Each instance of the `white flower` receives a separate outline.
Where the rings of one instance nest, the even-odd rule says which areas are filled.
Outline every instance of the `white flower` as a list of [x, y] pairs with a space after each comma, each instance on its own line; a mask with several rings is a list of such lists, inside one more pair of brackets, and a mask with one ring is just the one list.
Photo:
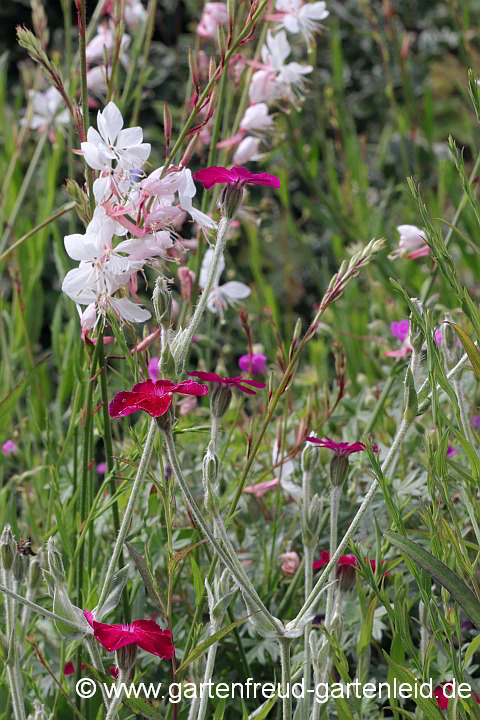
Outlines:
[[281, 89], [275, 75], [267, 70], [257, 70], [252, 76], [252, 77], [249, 89], [249, 100], [252, 105], [270, 101], [280, 96], [281, 94]]
[[[99, 61], [104, 62], [105, 49], [110, 60], [116, 41], [116, 33], [113, 23], [109, 26], [103, 25], [98, 25], [97, 34], [88, 44], [86, 48], [86, 59], [88, 64]], [[121, 37], [120, 54], [120, 59], [125, 65], [125, 59], [124, 54], [130, 44], [130, 37], [125, 34]]]
[[275, 35], [269, 30], [267, 34], [266, 44], [261, 49], [261, 59], [265, 68], [254, 73], [249, 93], [250, 102], [252, 103], [285, 97], [293, 102], [295, 97], [294, 92], [301, 93], [304, 85], [304, 75], [311, 73], [314, 68], [310, 65], [303, 65], [296, 62], [284, 63], [291, 51], [285, 31], [280, 31]]
[[261, 141], [260, 139], [249, 136], [241, 141], [234, 154], [232, 161], [234, 165], [240, 165], [240, 166], [249, 161], [256, 161], [262, 159], [266, 155], [258, 152]]
[[249, 131], [262, 131], [272, 126], [273, 124], [273, 119], [269, 116], [267, 103], [259, 102], [248, 107], [240, 124], [240, 129], [246, 132]]
[[[276, 476], [280, 478], [280, 484], [283, 489], [297, 501], [301, 500], [303, 497], [303, 491], [302, 487], [290, 479], [294, 474], [295, 470], [295, 466], [293, 460], [287, 459], [274, 470]], [[277, 439], [275, 440], [273, 445], [272, 454], [272, 467], [277, 465], [283, 460]]]
[[270, 30], [267, 33], [266, 44], [261, 47], [261, 57], [264, 65], [271, 66], [275, 70], [280, 71], [291, 51], [291, 47], [287, 39], [286, 33], [284, 31], [278, 32], [274, 36]]
[[[223, 315], [229, 304], [233, 304], [238, 300], [248, 297], [251, 293], [250, 288], [241, 282], [235, 281], [230, 281], [222, 285], [218, 285], [225, 266], [225, 261], [223, 255], [219, 261], [213, 286], [207, 300], [207, 308], [213, 313], [219, 313], [223, 321]], [[203, 259], [200, 276], [199, 283], [200, 288], [204, 288], [206, 284], [213, 258], [214, 250], [210, 248], [206, 252]]]
[[428, 254], [428, 245], [426, 245], [425, 238], [423, 231], [416, 226], [412, 225], [401, 225], [396, 228], [400, 235], [398, 249], [389, 254], [389, 259], [394, 259], [398, 257], [402, 257], [407, 254], [418, 251], [421, 253]]
[[138, 25], [146, 21], [148, 14], [146, 9], [140, 0], [126, 0], [125, 4], [124, 15], [125, 22], [131, 30], [135, 30]]
[[277, 0], [276, 5], [276, 10], [284, 14], [282, 21], [282, 26], [289, 32], [293, 34], [301, 33], [305, 37], [307, 44], [311, 43], [315, 31], [321, 26], [320, 21], [328, 17], [329, 13], [323, 0], [311, 3], [303, 3], [302, 0]]
[[107, 74], [105, 66], [100, 65], [90, 69], [87, 73], [87, 84], [89, 92], [90, 92], [102, 98], [107, 91]]
[[88, 129], [87, 141], [80, 144], [87, 164], [92, 168], [98, 170], [110, 170], [113, 159], [121, 164], [123, 168], [132, 170], [144, 164], [150, 155], [151, 147], [150, 143], [143, 143], [143, 131], [141, 127], [123, 129], [123, 119], [118, 107], [110, 101], [103, 111], [97, 113], [97, 121], [98, 131], [92, 127]]
[[[61, 126], [67, 124], [70, 119], [70, 113], [64, 106], [64, 101], [58, 90], [54, 87], [50, 87], [44, 92], [40, 92], [32, 90], [29, 93], [29, 97], [32, 103], [33, 114], [28, 122], [28, 126], [32, 129], [37, 130], [42, 130], [52, 123], [56, 126]], [[25, 117], [20, 121], [22, 125], [27, 124], [27, 118]], [[63, 110], [59, 111], [63, 106]]]

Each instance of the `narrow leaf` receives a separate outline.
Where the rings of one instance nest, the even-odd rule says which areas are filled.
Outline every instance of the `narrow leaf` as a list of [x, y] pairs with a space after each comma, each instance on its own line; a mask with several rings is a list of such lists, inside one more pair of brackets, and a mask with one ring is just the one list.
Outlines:
[[480, 629], [480, 602], [471, 590], [461, 578], [446, 565], [418, 544], [396, 533], [387, 532], [384, 537], [392, 544], [403, 552], [416, 563], [428, 574], [445, 587], [475, 625]]
[[472, 364], [477, 379], [480, 379], [480, 352], [466, 332], [456, 323], [446, 321], [454, 328]]
[[251, 615], [247, 615], [223, 628], [219, 631], [208, 638], [208, 639], [201, 643], [192, 650], [184, 661], [177, 670], [177, 674], [181, 672], [192, 662], [202, 655], [210, 646], [219, 641], [228, 634], [235, 628], [247, 620]]

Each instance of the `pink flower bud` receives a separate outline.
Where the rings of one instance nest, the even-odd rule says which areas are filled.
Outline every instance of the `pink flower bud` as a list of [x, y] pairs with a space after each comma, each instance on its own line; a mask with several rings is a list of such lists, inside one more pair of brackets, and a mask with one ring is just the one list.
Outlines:
[[290, 575], [294, 575], [298, 568], [300, 564], [300, 558], [296, 552], [292, 551], [293, 552], [287, 552], [280, 555], [280, 559], [282, 562], [281, 568], [284, 573]]

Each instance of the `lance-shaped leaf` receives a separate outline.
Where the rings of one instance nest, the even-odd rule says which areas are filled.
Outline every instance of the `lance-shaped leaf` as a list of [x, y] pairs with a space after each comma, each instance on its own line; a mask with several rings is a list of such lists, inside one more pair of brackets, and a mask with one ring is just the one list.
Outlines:
[[[435, 701], [429, 697], [423, 697], [420, 690], [421, 683], [411, 671], [393, 662], [393, 661], [384, 650], [383, 653], [390, 667], [394, 672], [394, 676], [402, 683], [407, 684], [412, 693], [412, 699], [428, 720], [444, 720], [444, 716]], [[401, 708], [395, 707], [396, 711], [401, 711]]]
[[475, 373], [478, 379], [480, 379], [480, 352], [466, 332], [457, 324], [452, 322], [446, 321], [453, 327], [463, 345], [466, 352], [472, 364]]
[[112, 580], [110, 591], [104, 603], [100, 608], [96, 608], [93, 612], [95, 619], [99, 622], [117, 607], [121, 597], [124, 588], [128, 578], [128, 566], [126, 566], [116, 572]]
[[177, 670], [177, 674], [181, 672], [192, 662], [205, 653], [205, 652], [210, 646], [219, 641], [229, 633], [236, 627], [242, 623], [250, 617], [248, 615], [228, 625], [209, 637], [208, 639], [201, 643], [192, 650], [184, 661]]
[[480, 602], [473, 592], [459, 576], [446, 565], [418, 544], [396, 533], [386, 532], [385, 536], [388, 541], [403, 552], [446, 589], [460, 606], [476, 627], [480, 629]]

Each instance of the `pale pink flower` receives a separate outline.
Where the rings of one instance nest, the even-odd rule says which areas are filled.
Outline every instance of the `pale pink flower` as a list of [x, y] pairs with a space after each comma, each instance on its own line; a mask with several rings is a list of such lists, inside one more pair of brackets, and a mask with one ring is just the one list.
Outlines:
[[17, 444], [10, 439], [4, 443], [2, 447], [3, 453], [6, 456], [15, 453], [17, 450]]
[[69, 123], [70, 119], [70, 113], [65, 107], [64, 101], [61, 95], [57, 89], [53, 87], [49, 87], [45, 92], [40, 92], [32, 90], [29, 91], [29, 98], [32, 104], [33, 113], [29, 120], [26, 116], [20, 120], [20, 124], [24, 125], [28, 123], [28, 128], [41, 132], [51, 126], [51, 130], [49, 133], [49, 138], [53, 143], [55, 140], [55, 129], [62, 127]]
[[[220, 278], [225, 268], [225, 261], [223, 255], [218, 262], [214, 283], [207, 300], [207, 307], [211, 313], [219, 313], [222, 319], [225, 311], [229, 305], [234, 305], [236, 301], [246, 298], [251, 294], [250, 288], [241, 282], [235, 281], [231, 281], [219, 286]], [[214, 249], [208, 248], [204, 256], [202, 264], [199, 282], [200, 288], [204, 288], [206, 284], [208, 276], [213, 259]]]
[[252, 494], [254, 497], [261, 498], [266, 493], [280, 484], [280, 478], [276, 476], [276, 478], [249, 486], [245, 487], [243, 491], [248, 494]]
[[196, 31], [198, 35], [205, 38], [216, 39], [216, 29], [218, 25], [226, 24], [228, 20], [228, 11], [226, 3], [216, 2], [207, 2], [204, 7], [202, 17]]
[[248, 107], [240, 124], [240, 129], [246, 132], [251, 131], [263, 131], [271, 127], [274, 121], [268, 113], [268, 107], [266, 103], [259, 102]]
[[250, 61], [251, 65], [260, 69], [253, 76], [249, 91], [250, 104], [283, 98], [294, 102], [296, 94], [301, 94], [305, 85], [304, 75], [311, 73], [314, 68], [310, 65], [303, 65], [296, 62], [284, 63], [292, 50], [283, 30], [273, 35], [269, 29], [265, 45], [261, 49], [261, 63]]
[[260, 139], [249, 136], [241, 141], [235, 152], [232, 160], [235, 165], [242, 165], [247, 162], [252, 161], [257, 161], [265, 157], [265, 153], [259, 153], [259, 147], [261, 143]]
[[131, 31], [135, 30], [139, 24], [140, 25], [147, 20], [148, 12], [140, 0], [125, 0], [124, 17], [125, 22]]
[[417, 227], [412, 225], [401, 225], [397, 227], [400, 236], [398, 248], [389, 255], [389, 259], [393, 259], [407, 255], [411, 259], [428, 255], [429, 253], [429, 248], [425, 241], [424, 232]]
[[192, 296], [192, 289], [194, 281], [196, 276], [195, 272], [191, 270], [188, 267], [184, 266], [178, 269], [178, 276], [180, 284], [180, 290], [182, 299], [186, 301], [190, 301]]
[[286, 574], [291, 575], [295, 574], [300, 564], [300, 558], [296, 552], [291, 551], [280, 554], [281, 570]]
[[[100, 24], [97, 29], [97, 35], [87, 44], [86, 53], [87, 64], [99, 61], [103, 63], [106, 50], [108, 59], [111, 59], [113, 50], [116, 42], [116, 32], [113, 24]], [[121, 39], [120, 59], [125, 64], [125, 53], [130, 44], [130, 37], [124, 33]]]
[[268, 19], [275, 20], [279, 20], [282, 26], [289, 32], [293, 34], [301, 33], [309, 46], [312, 42], [314, 33], [318, 31], [322, 26], [320, 21], [326, 19], [329, 13], [326, 7], [326, 3], [322, 1], [305, 3], [300, 0], [277, 0], [276, 5], [277, 13], [268, 17]]

